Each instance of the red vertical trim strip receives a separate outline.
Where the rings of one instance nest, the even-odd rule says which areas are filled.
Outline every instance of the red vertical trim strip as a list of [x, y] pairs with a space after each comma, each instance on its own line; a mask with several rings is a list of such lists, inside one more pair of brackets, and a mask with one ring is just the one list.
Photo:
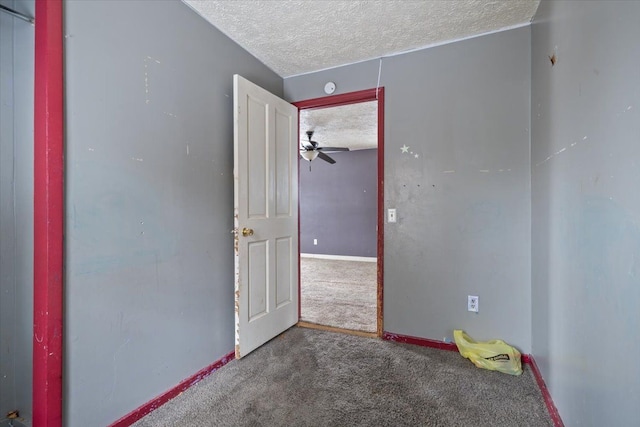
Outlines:
[[[300, 198], [301, 194], [300, 183], [300, 155], [296, 155], [297, 159], [298, 168], [297, 172], [298, 192], [298, 200], [297, 204], [298, 218], [298, 225], [297, 223], [298, 233], [298, 283], [297, 287], [298, 291], [298, 321], [302, 320], [301, 319], [301, 261], [300, 256], [301, 252], [300, 247], [301, 246], [300, 239]], [[299, 133], [300, 121], [300, 110], [298, 107], [298, 126], [296, 142], [296, 150], [299, 150], [299, 144], [300, 137]]]
[[35, 46], [34, 157], [34, 314], [33, 359], [33, 426], [57, 427], [62, 425], [62, 397], [63, 255], [63, 142], [63, 7], [62, 0], [36, 0]]
[[384, 152], [384, 112], [385, 108], [384, 99], [384, 88], [378, 88], [376, 91], [376, 96], [378, 100], [378, 192], [378, 212], [377, 269], [377, 277], [379, 285], [377, 289], [377, 333], [378, 337], [382, 337], [384, 332], [383, 316], [384, 294], [383, 280], [384, 276], [383, 272], [384, 268]]

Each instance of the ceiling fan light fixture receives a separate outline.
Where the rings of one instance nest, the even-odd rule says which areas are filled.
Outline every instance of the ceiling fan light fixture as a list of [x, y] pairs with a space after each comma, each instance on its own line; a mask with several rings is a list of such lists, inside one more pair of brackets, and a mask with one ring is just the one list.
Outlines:
[[309, 150], [307, 151], [303, 151], [302, 150], [301, 155], [305, 160], [310, 161], [314, 160], [318, 155], [318, 151], [313, 150]]

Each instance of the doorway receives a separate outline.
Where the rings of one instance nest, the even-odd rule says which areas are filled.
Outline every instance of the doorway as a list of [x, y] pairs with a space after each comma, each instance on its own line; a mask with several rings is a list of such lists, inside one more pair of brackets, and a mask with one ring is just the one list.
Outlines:
[[294, 103], [300, 110], [300, 135], [302, 151], [318, 148], [321, 154], [309, 153], [299, 160], [300, 204], [300, 264], [299, 313], [302, 326], [336, 329], [372, 336], [381, 336], [383, 328], [383, 208], [384, 134], [384, 88], [378, 88]]

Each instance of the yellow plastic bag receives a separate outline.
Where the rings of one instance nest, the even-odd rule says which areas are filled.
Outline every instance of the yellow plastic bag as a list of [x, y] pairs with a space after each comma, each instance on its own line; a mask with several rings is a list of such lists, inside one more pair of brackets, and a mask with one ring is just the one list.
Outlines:
[[474, 363], [476, 367], [482, 368], [490, 370], [494, 370], [513, 375], [518, 375], [522, 374], [521, 359], [521, 355], [518, 350], [501, 340], [495, 340], [483, 342], [478, 342], [474, 340], [461, 330], [454, 330], [454, 339], [460, 353], [463, 357], [467, 358]]

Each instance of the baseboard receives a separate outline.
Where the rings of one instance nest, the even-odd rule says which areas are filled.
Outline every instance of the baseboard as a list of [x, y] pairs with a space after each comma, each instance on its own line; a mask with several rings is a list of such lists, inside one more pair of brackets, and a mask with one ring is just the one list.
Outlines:
[[382, 339], [389, 341], [412, 344], [420, 346], [433, 348], [450, 351], [459, 351], [455, 343], [446, 342], [435, 340], [404, 335], [387, 332], [383, 332]]
[[[220, 359], [209, 366], [202, 369], [192, 376], [182, 381], [178, 385], [119, 419], [108, 427], [128, 427], [146, 415], [150, 413], [211, 374], [234, 359], [235, 352], [231, 351]], [[533, 375], [542, 394], [548, 411], [555, 427], [565, 427], [562, 420], [536, 363], [532, 355], [524, 354], [521, 357], [522, 363], [527, 364], [531, 367]], [[385, 331], [382, 336], [383, 340], [409, 344], [449, 351], [458, 351], [457, 346], [453, 343], [387, 332]]]
[[[543, 397], [546, 406], [555, 427], [564, 427], [563, 422], [547, 388], [543, 378], [532, 355], [526, 354], [521, 354], [521, 362], [530, 366], [535, 379]], [[404, 335], [387, 332], [383, 332], [382, 339], [390, 341], [404, 343], [450, 351], [458, 351], [456, 344], [452, 343]]]
[[235, 356], [235, 352], [231, 351], [220, 359], [199, 371], [190, 377], [184, 380], [174, 387], [114, 422], [108, 427], [128, 427], [146, 415], [157, 409], [170, 400], [180, 394], [206, 377], [231, 361]]
[[544, 380], [534, 359], [531, 355], [527, 355], [528, 361], [525, 362], [523, 357], [523, 362], [528, 364], [531, 368], [539, 388], [543, 396], [546, 406], [551, 417], [555, 427], [564, 427], [564, 424], [554, 403]]
[[300, 257], [305, 258], [313, 258], [322, 259], [337, 260], [352, 261], [373, 262], [377, 262], [377, 258], [375, 257], [348, 256], [337, 255], [319, 254], [300, 253]]

